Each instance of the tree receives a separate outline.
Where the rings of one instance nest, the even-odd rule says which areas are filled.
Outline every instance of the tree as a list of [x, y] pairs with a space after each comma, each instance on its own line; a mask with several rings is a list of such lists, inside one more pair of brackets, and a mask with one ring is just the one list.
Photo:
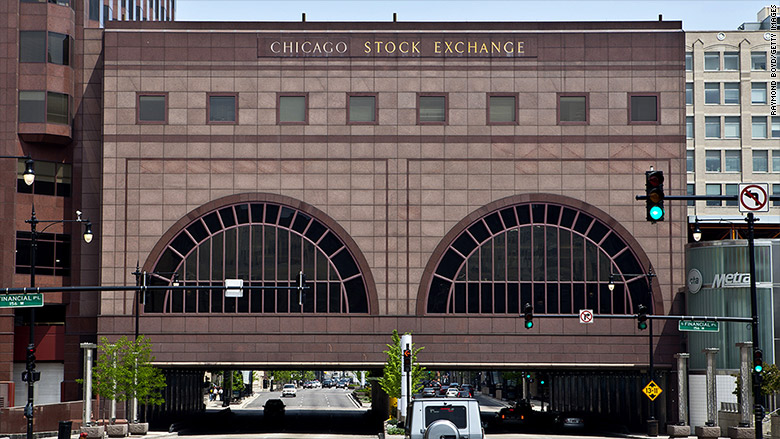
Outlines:
[[[397, 330], [393, 330], [391, 338], [392, 344], [387, 344], [388, 350], [384, 351], [387, 356], [387, 360], [384, 367], [384, 374], [378, 381], [381, 387], [390, 398], [401, 398], [401, 351], [400, 337]], [[411, 374], [412, 378], [412, 393], [418, 392], [422, 389], [421, 382], [425, 375], [425, 368], [420, 365], [417, 360], [417, 354], [425, 347], [415, 348], [414, 342], [412, 345], [412, 370]]]
[[[761, 374], [762, 376], [761, 395], [769, 395], [780, 392], [780, 369], [774, 364], [770, 364], [766, 366]], [[738, 401], [741, 401], [741, 388], [742, 382], [740, 374], [733, 374], [736, 378], [736, 385], [735, 390], [731, 393], [737, 395]]]
[[151, 344], [148, 338], [142, 336], [132, 342], [124, 336], [112, 343], [105, 337], [101, 337], [98, 347], [98, 361], [93, 370], [94, 381], [93, 388], [95, 393], [103, 398], [121, 401], [137, 398], [140, 404], [153, 405], [161, 405], [164, 401], [161, 391], [166, 385], [164, 376], [159, 369], [150, 364], [155, 359], [151, 354]]

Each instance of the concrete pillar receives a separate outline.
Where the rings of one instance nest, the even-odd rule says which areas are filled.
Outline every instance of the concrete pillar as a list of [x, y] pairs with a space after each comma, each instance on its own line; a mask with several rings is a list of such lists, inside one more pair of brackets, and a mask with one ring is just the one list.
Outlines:
[[690, 356], [690, 353], [679, 353], [674, 355], [677, 360], [678, 398], [678, 418], [679, 420], [677, 425], [667, 425], [667, 433], [671, 437], [686, 437], [690, 435], [690, 427], [688, 423], [688, 378], [687, 361]]
[[752, 350], [752, 342], [741, 342], [735, 344], [740, 350], [740, 377], [741, 381], [740, 396], [740, 427], [750, 427], [753, 423], [753, 418], [752, 414], [753, 400], [751, 381], [751, 366], [752, 360], [751, 356]]
[[80, 346], [84, 351], [84, 370], [83, 374], [84, 378], [83, 393], [83, 411], [82, 426], [88, 426], [91, 424], [92, 412], [92, 375], [93, 349], [97, 349], [97, 345], [92, 343], [81, 343]]
[[720, 436], [720, 427], [717, 426], [717, 401], [715, 355], [719, 352], [719, 348], [706, 348], [702, 350], [706, 357], [706, 379], [707, 401], [707, 421], [704, 426], [695, 426], [696, 434], [698, 438], [716, 438]]

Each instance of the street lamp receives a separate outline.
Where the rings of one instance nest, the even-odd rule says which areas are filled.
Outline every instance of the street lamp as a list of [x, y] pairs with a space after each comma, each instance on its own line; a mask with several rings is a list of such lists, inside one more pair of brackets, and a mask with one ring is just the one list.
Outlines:
[[702, 236], [702, 232], [699, 226], [699, 224], [698, 217], [696, 217], [692, 234], [694, 241], [698, 242], [701, 240]]
[[23, 172], [23, 180], [27, 186], [31, 186], [33, 183], [35, 178], [34, 167], [34, 160], [29, 156], [19, 156], [1, 155], [0, 158], [4, 158], [25, 159], [25, 169]]
[[[33, 204], [30, 219], [24, 221], [30, 225], [31, 236], [30, 241], [30, 287], [35, 288], [36, 266], [36, 255], [38, 235], [53, 225], [73, 222], [84, 223], [85, 227], [85, 231], [83, 237], [86, 243], [90, 243], [93, 237], [90, 220], [81, 219], [82, 211], [76, 211], [77, 218], [73, 220], [39, 220], [36, 215], [34, 206]], [[29, 343], [27, 348], [28, 356], [32, 356], [33, 361], [27, 361], [26, 370], [26, 374], [28, 386], [28, 401], [24, 413], [27, 418], [27, 439], [33, 439], [33, 418], [34, 396], [34, 383], [37, 377], [34, 370], [35, 366], [34, 358], [35, 346], [34, 332], [35, 316], [35, 308], [30, 308], [30, 318]], [[39, 223], [49, 224], [40, 231], [36, 230]], [[27, 165], [32, 172], [32, 160], [28, 160]], [[34, 176], [34, 172], [28, 175]], [[26, 176], [24, 181], [28, 182]]]

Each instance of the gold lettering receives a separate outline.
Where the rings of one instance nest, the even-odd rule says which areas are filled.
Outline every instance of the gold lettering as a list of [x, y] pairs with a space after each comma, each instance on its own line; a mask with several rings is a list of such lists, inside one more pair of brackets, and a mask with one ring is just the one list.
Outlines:
[[441, 47], [440, 49], [441, 43], [440, 41], [435, 41], [434, 44], [434, 53], [441, 53]]
[[[459, 41], [455, 43], [454, 48], [455, 52], [459, 53], [463, 53], [464, 51], [462, 48], [464, 44], [463, 41]], [[458, 47], [460, 44], [461, 49], [458, 49]]]
[[[409, 49], [408, 50], [409, 44], [407, 41], [402, 41], [404, 42], [399, 43], [399, 52], [404, 53], [408, 53]], [[404, 50], [404, 46], [408, 48]]]
[[[512, 53], [514, 52], [514, 48], [511, 41], [504, 43], [503, 50], [507, 53]], [[507, 47], [508, 45], [508, 49]]]
[[[394, 42], [390, 41], [389, 40], [386, 44], [385, 42], [385, 51], [388, 53], [394, 53], [396, 50], [396, 46]], [[392, 45], [392, 49], [391, 47]]]
[[524, 56], [524, 42], [522, 41], [518, 41], [517, 44], [517, 54], [522, 56], [523, 54]]
[[471, 41], [467, 43], [468, 45], [468, 53], [472, 53], [472, 48], [475, 53], [477, 50], [477, 43], [475, 42], [471, 42]]
[[319, 42], [318, 42], [314, 44], [314, 50], [313, 48], [312, 52], [317, 52], [322, 53], [322, 50]]
[[293, 43], [289, 41], [283, 43], [283, 52], [286, 53], [289, 51], [289, 52], [293, 52]]
[[443, 53], [453, 53], [452, 47], [451, 46], [452, 42], [445, 41], [444, 43], [445, 45], [445, 52]]
[[412, 52], [415, 53], [420, 53], [419, 46], [419, 41], [417, 41], [412, 43]]
[[[270, 48], [271, 52], [274, 53], [278, 53], [281, 51], [278, 48], [281, 43], [279, 41], [275, 41], [271, 43]], [[277, 49], [273, 48], [276, 47], [273, 45], [276, 45]]]
[[480, 49], [480, 53], [488, 53], [487, 45], [484, 43], [483, 43]]
[[371, 51], [370, 41], [366, 41], [364, 45], [365, 49], [364, 48], [364, 53], [368, 54], [372, 52]]
[[311, 53], [311, 49], [307, 50], [305, 47], [306, 45], [311, 46], [312, 43], [308, 41], [305, 41], [301, 44], [300, 49], [303, 53]]
[[491, 53], [499, 52], [501, 51], [500, 44], [499, 42], [491, 42]]
[[333, 51], [333, 47], [332, 49], [333, 43], [329, 41], [327, 41], [323, 43], [322, 47], [325, 53], [332, 53]]
[[375, 43], [376, 47], [376, 51], [378, 54], [381, 50], [382, 41], [381, 43], [381, 41], [376, 41]]
[[345, 53], [347, 50], [347, 43], [342, 41], [343, 42], [338, 42], [336, 45], [336, 51], [339, 53]]

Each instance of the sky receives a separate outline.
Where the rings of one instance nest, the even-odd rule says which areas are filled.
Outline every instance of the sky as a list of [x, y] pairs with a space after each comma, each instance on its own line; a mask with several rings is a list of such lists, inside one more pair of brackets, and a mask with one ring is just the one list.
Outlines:
[[595, 1], [573, 0], [568, 1], [506, 0], [398, 0], [390, 1], [356, 0], [343, 1], [327, 0], [302, 1], [290, 0], [177, 0], [176, 11], [176, 21], [301, 21], [301, 13], [306, 13], [307, 21], [391, 21], [394, 12], [398, 14], [398, 21], [591, 21], [658, 20], [658, 15], [662, 14], [664, 20], [682, 20], [684, 30], [728, 30], [735, 29], [744, 22], [755, 22], [758, 10], [771, 4], [771, 0], [757, 1], [752, 0], [610, 1]]

